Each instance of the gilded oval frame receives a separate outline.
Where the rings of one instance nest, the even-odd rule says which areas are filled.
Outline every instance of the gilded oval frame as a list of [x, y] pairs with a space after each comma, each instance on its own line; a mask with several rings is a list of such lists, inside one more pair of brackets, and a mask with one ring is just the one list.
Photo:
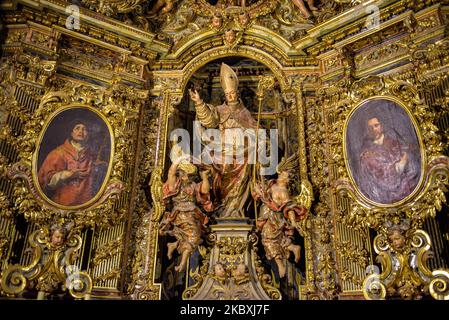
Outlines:
[[[343, 152], [345, 165], [350, 181], [356, 193], [357, 198], [362, 200], [361, 202], [373, 207], [384, 208], [397, 208], [407, 203], [418, 195], [423, 188], [426, 176], [425, 170], [427, 161], [425, 149], [423, 143], [423, 137], [418, 123], [412, 113], [407, 106], [408, 105], [396, 97], [389, 95], [376, 95], [362, 100], [350, 111], [345, 121], [343, 131]], [[348, 125], [354, 114], [363, 106], [367, 103], [375, 100], [387, 100], [392, 102], [405, 111], [415, 131], [419, 146], [421, 159], [420, 164], [420, 176], [416, 185], [412, 192], [401, 200], [388, 204], [380, 203], [372, 200], [363, 194], [353, 176], [353, 170], [351, 167], [347, 149], [348, 145], [347, 141]]]
[[[106, 188], [111, 175], [115, 150], [114, 137], [114, 130], [105, 116], [98, 109], [78, 103], [73, 103], [60, 108], [51, 113], [45, 121], [38, 138], [38, 143], [32, 156], [32, 176], [34, 185], [40, 197], [52, 207], [68, 211], [78, 211], [93, 208], [95, 204], [102, 196]], [[82, 109], [94, 113], [104, 124], [109, 135], [110, 147], [108, 166], [107, 170], [100, 187], [94, 196], [88, 201], [82, 204], [74, 206], [67, 206], [56, 203], [47, 196], [40, 186], [37, 175], [38, 171], [38, 161], [42, 143], [46, 133], [51, 123], [61, 114], [69, 110], [73, 110], [75, 109]]]

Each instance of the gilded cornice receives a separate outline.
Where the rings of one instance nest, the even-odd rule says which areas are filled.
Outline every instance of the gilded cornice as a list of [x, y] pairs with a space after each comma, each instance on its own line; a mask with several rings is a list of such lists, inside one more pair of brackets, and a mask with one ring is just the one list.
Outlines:
[[[78, 33], [87, 32], [86, 27], [88, 27], [89, 33], [96, 32], [96, 37], [106, 42], [114, 44], [118, 44], [123, 47], [145, 54], [145, 51], [154, 57], [158, 54], [164, 54], [170, 49], [170, 45], [156, 39], [154, 33], [144, 31], [126, 24], [117, 20], [104, 16], [90, 10], [80, 7], [79, 15], [81, 23], [81, 29], [76, 31]], [[54, 0], [49, 1], [41, 0], [37, 1], [33, 0], [18, 0], [16, 2], [33, 9], [38, 9], [38, 11], [27, 9], [31, 11], [26, 18], [31, 19], [35, 16], [38, 21], [49, 26], [57, 24], [65, 27], [65, 22], [68, 15], [66, 12], [66, 7], [71, 4], [64, 1]], [[51, 13], [46, 13], [41, 10], [48, 9]], [[14, 6], [6, 6], [5, 3], [4, 8], [14, 8]]]
[[[271, 54], [276, 54], [285, 59], [284, 66], [290, 66], [288, 60], [297, 60], [306, 53], [316, 56], [332, 49], [344, 46], [370, 36], [395, 24], [402, 23], [414, 15], [413, 10], [421, 8], [419, 4], [409, 0], [396, 1], [392, 0], [378, 0], [376, 1], [368, 1], [353, 7], [338, 15], [306, 31], [306, 36], [296, 40], [291, 43], [279, 34], [257, 24], [251, 26], [243, 32], [243, 40], [247, 40], [264, 47], [273, 48]], [[185, 53], [192, 50], [195, 45], [203, 45], [208, 41], [210, 46], [220, 45], [221, 33], [211, 29], [206, 30], [200, 29], [192, 36], [187, 36], [185, 41], [173, 47], [168, 43], [156, 39], [156, 34], [148, 32], [81, 7], [80, 12], [80, 19], [89, 26], [88, 34], [102, 42], [117, 45], [127, 50], [131, 50], [136, 55], [152, 60], [158, 55], [168, 59], [182, 60]], [[59, 0], [18, 0], [17, 2], [38, 10], [47, 9], [53, 12], [53, 16], [49, 18], [51, 24], [59, 24], [63, 30], [60, 20], [65, 22], [67, 2]], [[381, 25], [371, 30], [364, 29], [368, 6], [377, 6], [380, 10]], [[422, 38], [423, 42], [428, 38], [444, 32], [444, 27]], [[443, 6], [437, 3], [434, 7], [423, 9], [415, 18], [419, 19], [419, 15], [423, 15], [433, 8]], [[8, 1], [3, 4], [3, 8], [14, 8], [14, 1]], [[54, 13], [62, 15], [65, 19], [58, 18]], [[84, 30], [79, 30], [75, 32], [79, 34]], [[43, 24], [46, 19], [40, 18]], [[42, 17], [45, 13], [39, 13]]]
[[[84, 20], [93, 25], [100, 27], [105, 30], [114, 32], [119, 34], [147, 44], [152, 44], [153, 41], [160, 42], [154, 39], [156, 34], [143, 31], [114, 19], [104, 16], [90, 10], [80, 7], [80, 20]], [[33, 0], [18, 0], [18, 2], [33, 7], [41, 9], [47, 8], [52, 10], [52, 11], [66, 15], [66, 7], [73, 3], [57, 0], [41, 0], [37, 1]]]
[[304, 37], [293, 42], [293, 46], [298, 50], [303, 50], [308, 47], [310, 47], [319, 43], [322, 37], [334, 31], [339, 30], [343, 27], [347, 26], [356, 21], [366, 16], [365, 8], [369, 5], [375, 5], [380, 8], [384, 7], [395, 2], [395, 0], [381, 0], [377, 1], [368, 1], [364, 3], [350, 9], [334, 17], [327, 21], [307, 30], [307, 36]]
[[443, 37], [446, 29], [442, 16], [442, 4], [437, 4], [415, 13], [410, 9], [387, 20], [382, 19], [386, 15], [380, 14], [382, 23], [376, 28], [353, 34], [335, 43], [317, 57], [321, 62], [322, 80], [327, 81], [337, 78], [348, 72], [354, 77], [358, 79], [371, 74], [380, 74], [387, 73], [392, 68], [410, 65], [412, 60], [411, 52], [431, 40], [435, 41]]
[[[317, 55], [325, 52], [337, 47], [341, 47], [365, 37], [371, 36], [380, 30], [382, 30], [405, 20], [406, 16], [399, 16], [407, 10], [407, 4], [404, 4], [400, 1], [386, 8], [380, 9], [379, 15], [380, 25], [376, 27], [366, 30], [366, 16], [365, 9], [356, 10], [356, 12], [364, 13], [355, 22], [349, 23], [339, 23], [335, 25], [333, 29], [320, 37], [319, 41], [316, 41], [314, 45], [307, 48], [307, 52], [313, 55]], [[318, 26], [323, 34], [322, 26]], [[353, 7], [349, 12], [356, 9]], [[381, 8], [381, 4], [377, 5]]]

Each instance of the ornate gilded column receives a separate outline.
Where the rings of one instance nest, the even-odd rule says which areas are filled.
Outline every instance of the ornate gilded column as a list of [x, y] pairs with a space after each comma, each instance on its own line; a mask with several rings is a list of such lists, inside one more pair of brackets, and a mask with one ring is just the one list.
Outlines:
[[153, 101], [153, 106], [159, 110], [159, 115], [157, 127], [157, 131], [149, 133], [156, 136], [156, 142], [153, 151], [147, 155], [154, 158], [153, 166], [148, 184], [151, 195], [151, 207], [143, 216], [141, 224], [137, 231], [137, 235], [139, 242], [137, 246], [133, 264], [133, 276], [132, 283], [128, 290], [132, 299], [145, 300], [156, 300], [160, 299], [161, 289], [161, 284], [155, 282], [155, 277], [158, 248], [158, 227], [160, 219], [165, 210], [162, 201], [162, 181], [164, 173], [166, 156], [169, 124], [169, 119], [173, 114], [175, 106], [180, 103], [182, 96], [177, 89], [178, 81], [171, 79], [157, 78], [161, 85], [155, 94], [157, 94]]
[[[306, 220], [302, 221], [299, 231], [304, 240], [306, 258], [306, 284], [302, 290], [303, 299], [314, 299], [319, 287], [317, 287], [317, 267], [327, 274], [323, 277], [319, 275], [318, 279], [326, 279], [322, 284], [329, 284], [320, 289], [324, 291], [331, 291], [331, 282], [327, 279], [332, 279], [333, 276], [328, 268], [332, 266], [332, 255], [326, 243], [324, 246], [318, 246], [317, 242], [320, 237], [324, 235], [326, 228], [318, 228], [320, 219], [317, 219], [316, 214], [319, 207], [311, 204], [315, 201], [314, 188], [309, 179], [308, 161], [309, 163], [308, 153], [312, 151], [307, 150], [305, 112], [304, 84], [308, 76], [306, 75], [290, 77], [291, 90], [284, 93], [284, 99], [292, 105], [294, 115], [298, 134], [298, 150], [300, 186], [301, 193], [297, 201], [303, 202], [310, 211]], [[313, 164], [309, 164], [311, 168]]]
[[[13, 183], [7, 177], [11, 165], [19, 160], [19, 151], [23, 143], [23, 131], [26, 127], [27, 122], [32, 118], [32, 113], [37, 106], [49, 78], [53, 76], [56, 70], [56, 62], [53, 55], [56, 46], [55, 41], [57, 35], [38, 25], [17, 25], [13, 27], [5, 24], [3, 30], [6, 36], [2, 45], [2, 54], [0, 72], [0, 196], [2, 210], [0, 210], [0, 254], [2, 262], [0, 266], [1, 270], [5, 271], [11, 258], [15, 254], [14, 245], [23, 238], [22, 230], [18, 230], [16, 223], [17, 207], [13, 200], [16, 190]], [[2, 294], [6, 294], [5, 290], [0, 289]], [[73, 261], [73, 257], [69, 258]]]

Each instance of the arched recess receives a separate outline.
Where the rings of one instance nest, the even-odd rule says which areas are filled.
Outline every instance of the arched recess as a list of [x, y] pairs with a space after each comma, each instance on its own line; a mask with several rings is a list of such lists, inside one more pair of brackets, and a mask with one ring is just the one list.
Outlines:
[[283, 71], [283, 67], [280, 62], [266, 52], [250, 46], [239, 46], [234, 49], [230, 49], [221, 47], [210, 49], [196, 56], [196, 58], [187, 63], [182, 70], [183, 78], [181, 85], [182, 91], [184, 91], [188, 81], [196, 71], [208, 63], [215, 60], [226, 57], [242, 57], [252, 59], [264, 65], [271, 70], [283, 91], [288, 90], [289, 88], [289, 82], [287, 77]]
[[[241, 45], [231, 48], [221, 46], [204, 51], [197, 55], [193, 55], [193, 59], [185, 64], [179, 60], [171, 62], [167, 59], [161, 60], [161, 65], [172, 65], [178, 68], [168, 68], [164, 70], [153, 69], [152, 73], [155, 85], [152, 92], [159, 97], [160, 119], [160, 130], [157, 153], [162, 161], [158, 161], [153, 171], [151, 180], [161, 182], [165, 180], [166, 164], [165, 160], [169, 149], [168, 145], [169, 130], [169, 122], [182, 99], [189, 81], [198, 70], [210, 62], [227, 57], [241, 57], [254, 60], [264, 65], [274, 76], [279, 84], [283, 100], [287, 97], [291, 100], [292, 105], [296, 110], [292, 113], [298, 122], [298, 131], [299, 149], [304, 149], [305, 140], [304, 135], [304, 126], [302, 96], [298, 92], [298, 82], [294, 78], [300, 74], [292, 75], [292, 70], [284, 66], [274, 57], [267, 52], [254, 47]], [[156, 205], [149, 240], [153, 243], [151, 252], [148, 252], [149, 272], [149, 277], [152, 281], [151, 286], [155, 286], [161, 289], [161, 282], [156, 283], [155, 270], [158, 269], [157, 262], [162, 253], [158, 251], [159, 241], [157, 219], [162, 214], [160, 206]], [[309, 282], [309, 274], [308, 270], [311, 263], [310, 239], [306, 235], [305, 239], [307, 277], [306, 281]], [[155, 192], [156, 188], [152, 187], [153, 204], [160, 200]], [[300, 161], [305, 161], [305, 154], [300, 154]], [[306, 176], [306, 172], [301, 172], [301, 178]], [[305, 164], [300, 163], [302, 168], [306, 167]], [[289, 72], [284, 72], [287, 68]], [[187, 51], [184, 56], [188, 55]]]
[[[288, 77], [285, 68], [280, 62], [267, 52], [254, 47], [248, 46], [238, 45], [233, 48], [223, 46], [215, 47], [193, 56], [192, 60], [184, 64], [182, 61], [185, 56], [192, 55], [190, 52], [196, 48], [186, 48], [186, 52], [180, 53], [177, 60], [162, 59], [154, 64], [163, 66], [162, 65], [171, 67], [161, 70], [153, 69], [151, 73], [153, 80], [154, 86], [152, 91], [154, 95], [158, 96], [156, 103], [161, 112], [160, 125], [164, 132], [159, 133], [158, 146], [155, 166], [160, 168], [161, 173], [164, 171], [164, 163], [158, 159], [165, 159], [167, 148], [167, 127], [168, 121], [176, 107], [180, 102], [189, 80], [196, 71], [208, 63], [215, 60], [225, 57], [245, 57], [259, 62], [271, 70], [279, 85], [284, 96], [296, 89], [291, 87], [294, 85], [294, 78], [301, 75], [298, 73], [294, 75], [290, 69]], [[298, 101], [292, 101], [300, 108], [302, 108], [302, 102]], [[292, 100], [297, 100], [293, 93]], [[301, 176], [305, 176], [305, 172], [301, 172]], [[208, 42], [212, 39], [206, 39]]]

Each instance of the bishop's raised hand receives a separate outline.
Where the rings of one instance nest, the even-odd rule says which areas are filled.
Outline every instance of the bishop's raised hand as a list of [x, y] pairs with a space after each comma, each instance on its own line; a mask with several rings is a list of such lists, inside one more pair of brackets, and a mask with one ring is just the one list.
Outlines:
[[200, 103], [202, 102], [201, 98], [199, 94], [196, 90], [189, 89], [189, 94], [192, 100], [196, 103]]

